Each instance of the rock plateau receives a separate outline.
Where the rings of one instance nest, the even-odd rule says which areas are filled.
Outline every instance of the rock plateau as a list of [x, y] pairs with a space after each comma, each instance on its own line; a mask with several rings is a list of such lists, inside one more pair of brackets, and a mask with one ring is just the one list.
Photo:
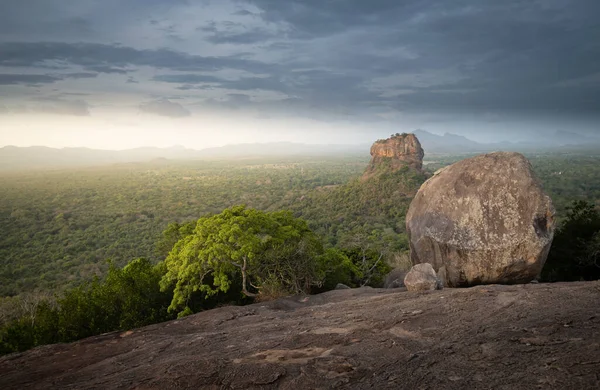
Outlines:
[[424, 152], [419, 141], [415, 135], [403, 133], [395, 135], [388, 139], [375, 141], [370, 150], [371, 158], [370, 163], [365, 172], [362, 178], [367, 178], [375, 174], [381, 169], [387, 167], [392, 171], [396, 171], [406, 166], [421, 171], [423, 163]]
[[124, 332], [115, 332], [70, 343], [39, 347], [24, 353], [0, 357], [0, 388], [4, 390], [39, 389], [291, 389], [581, 389], [597, 389], [600, 377], [600, 282], [481, 286], [465, 289], [445, 289], [441, 291], [407, 292], [402, 289], [344, 289], [307, 297], [293, 297], [241, 307], [223, 307], [172, 321]]

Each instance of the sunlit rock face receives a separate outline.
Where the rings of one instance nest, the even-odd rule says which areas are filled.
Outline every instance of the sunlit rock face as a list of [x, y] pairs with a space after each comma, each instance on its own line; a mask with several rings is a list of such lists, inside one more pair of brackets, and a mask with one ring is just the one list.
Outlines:
[[427, 263], [415, 264], [406, 275], [404, 280], [404, 284], [408, 291], [426, 291], [440, 289], [442, 288], [441, 282], [438, 278], [431, 264]]
[[412, 264], [431, 263], [446, 286], [457, 287], [496, 283], [503, 284], [528, 283], [541, 272], [551, 245], [555, 230], [554, 209], [551, 200], [543, 191], [533, 172], [529, 162], [523, 155], [516, 153], [498, 152], [478, 156], [461, 161], [439, 171], [422, 185], [412, 202], [406, 217], [406, 226], [409, 237]]
[[379, 140], [374, 143], [370, 149], [371, 161], [365, 172], [364, 177], [368, 177], [374, 174], [379, 170], [388, 168], [393, 171], [401, 169], [403, 167], [407, 166], [420, 171], [423, 165], [424, 152], [418, 139], [414, 134], [399, 134], [390, 138], [383, 140]]

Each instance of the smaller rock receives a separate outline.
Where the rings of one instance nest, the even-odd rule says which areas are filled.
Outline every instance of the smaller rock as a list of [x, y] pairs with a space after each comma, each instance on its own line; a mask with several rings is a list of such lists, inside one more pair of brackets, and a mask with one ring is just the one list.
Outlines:
[[413, 266], [404, 279], [404, 283], [408, 291], [424, 291], [442, 289], [442, 284], [431, 264], [427, 263], [421, 263]]
[[344, 284], [340, 283], [338, 283], [335, 288], [337, 290], [346, 289], [350, 289], [352, 288]]

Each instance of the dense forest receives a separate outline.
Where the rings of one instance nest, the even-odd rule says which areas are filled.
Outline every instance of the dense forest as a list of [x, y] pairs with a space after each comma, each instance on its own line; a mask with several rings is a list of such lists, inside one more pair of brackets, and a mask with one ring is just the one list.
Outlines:
[[[238, 304], [290, 294], [326, 291], [341, 283], [353, 286], [381, 286], [386, 273], [396, 266], [408, 267], [408, 244], [403, 221], [414, 192], [432, 172], [466, 156], [443, 156], [428, 160], [424, 174], [407, 168], [392, 172], [387, 169], [365, 180], [361, 176], [369, 160], [363, 156], [348, 157], [247, 160], [215, 162], [158, 160], [151, 162], [72, 170], [41, 170], [0, 176], [0, 353], [24, 350], [40, 344], [69, 341], [100, 333], [142, 326], [226, 304]], [[528, 155], [556, 207], [559, 226], [542, 278], [546, 281], [600, 279], [600, 155], [563, 155]]]
[[67, 171], [37, 171], [1, 176], [0, 181], [0, 227], [3, 233], [0, 239], [0, 296], [12, 295], [37, 288], [56, 289], [105, 273], [108, 267], [106, 260], [111, 259], [119, 266], [134, 258], [145, 257], [156, 263], [162, 255], [155, 251], [156, 243], [169, 223], [191, 221], [210, 213], [217, 213], [234, 204], [243, 204], [266, 211], [283, 209], [314, 188], [342, 184], [360, 173], [367, 161], [349, 159], [335, 159], [331, 161], [315, 161], [308, 159], [291, 161], [183, 162], [161, 160], [150, 163], [131, 164]]
[[[328, 246], [347, 245], [352, 241], [368, 239], [372, 244], [397, 253], [407, 250], [403, 217], [410, 201], [397, 181], [409, 181], [403, 187], [418, 185], [424, 178], [402, 175], [380, 178], [378, 183], [362, 184], [359, 178], [368, 162], [366, 157], [311, 159], [244, 160], [220, 162], [158, 160], [150, 163], [125, 164], [108, 167], [73, 170], [39, 171], [0, 175], [0, 296], [10, 296], [37, 289], [54, 291], [106, 273], [109, 259], [120, 267], [135, 258], [144, 257], [155, 263], [165, 257], [169, 250], [156, 250], [168, 223], [193, 221], [209, 213], [217, 213], [230, 206], [239, 204], [265, 211], [288, 209], [304, 219]], [[600, 155], [529, 155], [536, 172], [554, 201], [559, 219], [566, 215], [566, 207], [576, 200], [585, 200], [596, 204], [600, 203]], [[432, 171], [465, 156], [440, 157], [425, 167]]]

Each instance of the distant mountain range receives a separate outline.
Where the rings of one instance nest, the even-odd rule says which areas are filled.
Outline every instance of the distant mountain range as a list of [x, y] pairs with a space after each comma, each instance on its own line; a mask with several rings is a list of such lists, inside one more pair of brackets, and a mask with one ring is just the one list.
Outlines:
[[315, 145], [285, 142], [273, 143], [240, 144], [209, 148], [200, 150], [188, 149], [182, 146], [176, 146], [167, 148], [147, 147], [116, 151], [85, 148], [63, 148], [59, 149], [41, 146], [24, 147], [6, 146], [0, 149], [0, 171], [46, 168], [57, 168], [83, 166], [92, 166], [121, 163], [150, 161], [157, 159], [182, 160], [222, 159], [264, 157], [299, 156], [331, 156], [347, 154], [368, 154], [368, 145]]
[[[358, 145], [340, 145], [308, 144], [285, 142], [270, 143], [240, 144], [196, 150], [178, 146], [168, 148], [146, 147], [118, 151], [83, 148], [65, 148], [59, 149], [40, 146], [26, 147], [6, 146], [0, 149], [0, 171], [46, 168], [55, 168], [102, 165], [120, 163], [149, 161], [162, 158], [172, 160], [188, 160], [245, 158], [262, 157], [305, 156], [368, 155], [370, 144]], [[485, 144], [477, 142], [456, 134], [447, 133], [443, 135], [437, 135], [424, 130], [415, 130], [414, 133], [420, 141], [426, 154], [480, 153], [501, 150], [527, 152], [556, 150], [561, 151], [600, 149], [600, 139], [564, 131], [545, 135], [534, 142], [522, 142], [516, 143], [506, 142]]]
[[442, 135], [438, 135], [422, 130], [417, 130], [413, 132], [419, 139], [426, 153], [471, 153], [495, 151], [499, 150], [525, 152], [563, 150], [563, 151], [589, 149], [592, 148], [600, 148], [600, 138], [586, 136], [571, 132], [561, 131], [547, 134], [534, 141], [518, 142], [479, 143], [462, 136], [449, 133]]

